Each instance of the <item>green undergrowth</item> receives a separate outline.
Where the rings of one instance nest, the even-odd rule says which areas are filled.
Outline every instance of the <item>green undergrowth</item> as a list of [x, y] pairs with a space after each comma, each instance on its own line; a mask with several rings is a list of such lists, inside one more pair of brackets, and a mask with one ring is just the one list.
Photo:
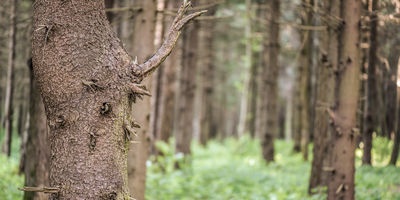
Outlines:
[[[23, 176], [19, 174], [19, 153], [20, 141], [17, 135], [14, 133], [12, 143], [11, 157], [7, 158], [4, 154], [0, 153], [0, 199], [9, 200], [20, 200], [23, 196], [23, 192], [18, 190], [18, 186], [19, 187], [23, 186], [24, 180]], [[3, 142], [4, 131], [0, 128], [0, 143], [2, 146]]]
[[[262, 160], [259, 142], [246, 137], [237, 140], [229, 139], [221, 143], [214, 141], [209, 142], [206, 149], [196, 143], [192, 147], [191, 163], [184, 163], [182, 156], [173, 154], [173, 144], [158, 143], [158, 146], [165, 156], [157, 158], [157, 162], [153, 161], [148, 163], [147, 186], [146, 198], [151, 200], [162, 199], [214, 199], [218, 200], [255, 199], [287, 200], [310, 199], [327, 199], [323, 193], [312, 196], [307, 196], [307, 190], [310, 171], [310, 162], [303, 162], [301, 155], [291, 153], [292, 143], [278, 140], [275, 145], [276, 162], [267, 164]], [[358, 167], [356, 177], [356, 199], [370, 200], [387, 199], [400, 199], [400, 170], [393, 167]], [[174, 162], [181, 162], [179, 171], [174, 169]], [[373, 155], [378, 159], [378, 155]], [[380, 153], [375, 150], [374, 153]]]
[[[291, 153], [292, 143], [278, 140], [275, 144], [275, 162], [267, 164], [262, 160], [259, 142], [246, 137], [239, 139], [228, 139], [223, 142], [210, 141], [205, 148], [196, 143], [192, 145], [192, 155], [189, 159], [179, 155], [174, 155], [174, 143], [157, 143], [158, 147], [165, 156], [160, 157], [152, 157], [148, 163], [147, 185], [146, 196], [148, 200], [194, 200], [198, 199], [217, 200], [256, 199], [287, 200], [309, 199], [313, 200], [326, 199], [323, 193], [312, 196], [307, 195], [307, 191], [310, 169], [310, 162], [304, 162], [300, 154]], [[356, 199], [365, 200], [375, 200], [400, 199], [400, 169], [395, 167], [386, 167], [393, 143], [383, 138], [374, 138], [373, 159], [374, 167], [360, 166], [361, 151], [357, 150], [356, 164], [357, 168], [356, 179]], [[23, 175], [18, 175], [19, 153], [19, 141], [16, 135], [12, 146], [13, 152], [9, 159], [0, 153], [0, 200], [21, 200], [23, 193], [17, 188], [23, 186]], [[181, 166], [180, 170], [175, 169], [176, 162]], [[0, 143], [3, 135], [0, 129]]]

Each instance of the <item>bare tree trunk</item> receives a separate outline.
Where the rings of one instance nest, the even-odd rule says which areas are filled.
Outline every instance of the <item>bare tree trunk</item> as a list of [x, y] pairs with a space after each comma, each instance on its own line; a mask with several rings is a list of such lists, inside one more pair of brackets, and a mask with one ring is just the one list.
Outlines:
[[[145, 95], [150, 95], [140, 84], [144, 78], [149, 76], [171, 52], [183, 26], [193, 18], [199, 16], [202, 12], [194, 13], [187, 16], [183, 16], [191, 3], [186, 2], [182, 5], [164, 42], [152, 57], [140, 64], [129, 56], [112, 30], [106, 18], [104, 1], [55, 1], [37, 0], [34, 5], [33, 24], [33, 40], [32, 49], [34, 74], [43, 98], [49, 127], [50, 143], [50, 188], [33, 188], [37, 191], [52, 192], [51, 199], [129, 199], [127, 168], [128, 147], [134, 135], [134, 128], [139, 126], [134, 121], [131, 111], [132, 105]], [[146, 34], [144, 39], [151, 36]], [[31, 187], [24, 190], [32, 190]]]
[[[160, 90], [162, 91], [159, 101], [160, 101], [159, 114], [160, 119], [159, 126], [156, 132], [155, 131], [156, 140], [167, 142], [169, 138], [173, 135], [174, 122], [175, 110], [175, 98], [177, 86], [176, 82], [177, 76], [177, 72], [178, 66], [180, 62], [181, 52], [181, 38], [177, 42], [177, 47], [165, 61], [163, 65], [165, 66], [161, 80], [161, 86]], [[175, 8], [179, 3], [177, 0], [168, 0], [165, 2], [167, 10], [171, 10]], [[167, 27], [173, 22], [170, 16], [164, 16], [164, 26]], [[165, 28], [165, 35], [167, 30]]]
[[359, 45], [360, 37], [359, 29], [361, 10], [361, 1], [343, 0], [341, 7], [341, 17], [343, 21], [341, 28], [342, 31], [339, 38], [339, 60], [338, 65], [334, 66], [338, 73], [337, 92], [336, 100], [337, 104], [333, 110], [329, 110], [330, 115], [335, 131], [333, 134], [332, 151], [332, 171], [330, 180], [328, 184], [328, 199], [344, 199], [349, 200], [354, 199], [354, 191], [355, 187], [354, 183], [355, 169], [354, 163], [355, 161], [355, 148], [357, 135], [359, 131], [356, 127], [356, 116], [358, 105], [360, 77], [359, 78], [360, 67]]
[[[42, 187], [49, 186], [49, 167], [50, 153], [48, 141], [47, 126], [45, 111], [44, 107], [38, 86], [34, 78], [32, 68], [32, 62], [31, 60], [27, 62], [31, 70], [31, 76], [30, 107], [29, 116], [30, 123], [27, 138], [25, 145], [24, 167], [25, 181], [25, 185], [35, 187], [33, 186], [38, 186]], [[25, 192], [24, 197], [25, 200], [35, 200], [46, 199], [50, 196], [48, 194], [42, 193]]]
[[[213, 43], [214, 26], [215, 22], [213, 21], [205, 20], [199, 22], [199, 46], [198, 48], [199, 66], [201, 70], [202, 98], [201, 104], [202, 110], [200, 124], [200, 140], [201, 144], [205, 145], [210, 138], [214, 138], [216, 135], [216, 127], [217, 125], [215, 119], [215, 102], [214, 91], [215, 83], [214, 79], [215, 75], [215, 69], [213, 56], [214, 52]], [[216, 6], [208, 8], [208, 16], [213, 16], [216, 11]], [[212, 3], [214, 1], [208, 0], [202, 0], [199, 5], [207, 5]]]
[[[140, 130], [134, 143], [131, 144], [131, 149], [128, 154], [128, 179], [130, 194], [136, 199], [141, 200], [145, 200], [146, 178], [146, 164], [149, 153], [151, 141], [153, 137], [153, 128], [150, 124], [151, 113], [151, 103], [150, 98], [145, 98], [141, 101], [137, 101], [133, 106], [133, 116], [140, 126]], [[141, 1], [136, 1], [135, 4], [141, 7], [142, 11], [135, 16], [135, 33], [133, 39], [133, 55], [138, 56], [134, 59], [144, 60], [151, 55], [154, 51], [155, 28], [156, 16], [156, 0], [143, 0]], [[148, 78], [142, 82], [147, 88], [151, 88], [152, 79]]]
[[10, 0], [10, 16], [9, 20], [10, 28], [9, 32], [8, 51], [7, 75], [6, 89], [4, 112], [5, 113], [4, 118], [5, 135], [2, 150], [7, 156], [11, 155], [12, 132], [13, 130], [13, 105], [14, 83], [14, 74], [15, 56], [16, 24], [16, 12], [17, 0]]
[[237, 126], [237, 132], [238, 136], [242, 136], [247, 131], [246, 129], [246, 125], [248, 110], [247, 112], [248, 106], [248, 93], [249, 95], [248, 89], [250, 85], [250, 76], [249, 72], [251, 67], [252, 59], [252, 40], [251, 33], [252, 35], [251, 17], [252, 11], [251, 7], [252, 5], [251, 0], [245, 0], [246, 10], [246, 22], [244, 30], [244, 35], [246, 42], [245, 51], [245, 55], [243, 73], [243, 88], [244, 88], [241, 92], [240, 102], [239, 115], [239, 120]]
[[[396, 96], [396, 101], [397, 105], [396, 109], [395, 124], [397, 121], [397, 127], [395, 127], [395, 132], [393, 133], [394, 137], [394, 143], [389, 164], [395, 166], [396, 164], [399, 152], [400, 144], [400, 128], [398, 125], [400, 122], [400, 91], [400, 87], [397, 86], [397, 82], [400, 78], [398, 68], [399, 63], [400, 47], [400, 38], [397, 38], [391, 47], [390, 51], [389, 60], [390, 67], [393, 71], [393, 74], [396, 73], [395, 77], [392, 76], [393, 85], [396, 86], [397, 95]], [[393, 90], [390, 91], [393, 92]]]
[[[319, 65], [317, 73], [317, 83], [316, 101], [315, 116], [314, 139], [313, 156], [309, 187], [308, 192], [311, 194], [315, 192], [313, 190], [319, 187], [327, 186], [330, 175], [331, 161], [331, 147], [332, 129], [330, 125], [327, 110], [334, 108], [334, 85], [335, 81], [334, 66], [337, 66], [338, 58], [338, 26], [336, 21], [331, 21], [335, 23], [331, 24], [328, 21], [326, 25], [329, 25], [328, 31], [320, 32], [320, 46]], [[340, 17], [340, 2], [335, 0], [325, 0], [323, 3], [323, 9], [327, 11], [332, 17]]]
[[193, 76], [193, 74], [196, 70], [197, 61], [196, 52], [198, 44], [198, 22], [194, 22], [191, 24], [189, 24], [187, 28], [184, 32], [182, 37], [183, 41], [182, 58], [182, 62], [180, 71], [179, 88], [178, 106], [177, 121], [177, 127], [175, 132], [176, 142], [176, 153], [181, 153], [186, 156], [191, 154], [191, 141], [193, 136], [194, 104], [195, 98], [194, 98], [196, 87], [196, 80]]
[[376, 79], [377, 73], [376, 68], [377, 60], [377, 56], [376, 54], [378, 45], [377, 40], [377, 26], [378, 20], [376, 11], [378, 4], [377, 0], [372, 0], [369, 9], [371, 14], [370, 19], [370, 38], [368, 68], [368, 76], [366, 93], [367, 95], [367, 101], [365, 102], [364, 125], [362, 138], [363, 144], [363, 148], [362, 165], [372, 165], [371, 161], [372, 139], [373, 132], [376, 131], [376, 126], [377, 117], [379, 113], [377, 109], [377, 99], [378, 95], [377, 90], [377, 83]]
[[263, 157], [267, 163], [274, 160], [274, 139], [278, 134], [278, 75], [279, 69], [278, 65], [279, 49], [279, 26], [278, 22], [280, 17], [280, 0], [273, 0], [269, 2], [270, 12], [266, 12], [266, 18], [269, 19], [269, 41], [265, 40], [264, 43], [264, 51], [268, 51], [268, 55], [263, 56], [268, 58], [268, 65], [266, 61], [263, 61], [262, 82], [262, 86], [265, 90], [261, 97], [261, 101], [265, 102], [260, 112], [262, 112], [260, 120], [263, 120], [260, 130], [261, 135], [262, 151]]
[[[298, 130], [301, 135], [301, 150], [304, 160], [308, 160], [308, 147], [310, 135], [310, 116], [309, 101], [310, 97], [309, 86], [310, 73], [312, 66], [312, 43], [313, 45], [312, 36], [312, 32], [308, 30], [301, 33], [302, 43], [302, 47], [300, 52], [299, 63], [299, 69], [298, 76], [300, 76], [300, 81], [299, 85], [300, 89], [299, 100], [299, 105], [298, 109], [300, 129]], [[301, 15], [302, 15], [302, 23], [306, 26], [311, 25], [312, 21], [312, 12], [309, 6], [313, 6], [313, 1], [309, 0], [303, 0], [302, 2], [304, 6], [304, 10]]]

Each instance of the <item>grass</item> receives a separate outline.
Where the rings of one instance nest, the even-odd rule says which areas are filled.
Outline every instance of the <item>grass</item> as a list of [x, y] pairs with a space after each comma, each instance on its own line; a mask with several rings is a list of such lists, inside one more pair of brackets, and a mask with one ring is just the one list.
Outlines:
[[[308, 196], [307, 191], [310, 169], [310, 162], [303, 161], [301, 155], [291, 153], [292, 144], [284, 141], [277, 141], [275, 145], [276, 151], [276, 162], [266, 165], [261, 157], [259, 142], [245, 137], [239, 140], [229, 139], [222, 143], [211, 141], [205, 149], [195, 143], [192, 148], [193, 155], [190, 164], [186, 164], [181, 170], [173, 170], [173, 162], [182, 158], [174, 158], [171, 145], [167, 148], [167, 144], [162, 144], [164, 152], [167, 156], [154, 163], [149, 164], [146, 195], [147, 199], [210, 199], [222, 200], [251, 199], [292, 200], [305, 199], [327, 199], [324, 194]], [[357, 157], [356, 190], [356, 199], [370, 200], [389, 199], [400, 199], [400, 173], [397, 167], [361, 167]], [[381, 155], [388, 152], [381, 151], [387, 143], [378, 139], [374, 147], [374, 163], [382, 166], [389, 154]]]
[[[192, 149], [193, 154], [191, 158], [185, 159], [180, 155], [173, 155], [173, 144], [160, 143], [156, 144], [166, 156], [157, 158], [157, 163], [154, 157], [148, 162], [147, 187], [146, 198], [150, 200], [168, 199], [191, 200], [195, 199], [226, 200], [246, 199], [295, 200], [308, 199], [313, 200], [326, 199], [325, 195], [321, 194], [312, 196], [307, 195], [307, 191], [310, 169], [310, 162], [303, 161], [301, 155], [291, 153], [292, 144], [284, 141], [277, 141], [275, 145], [276, 154], [274, 163], [266, 164], [262, 161], [259, 142], [243, 136], [240, 140], [228, 139], [223, 142], [210, 141], [206, 148], [194, 143]], [[400, 172], [397, 167], [385, 167], [390, 151], [388, 152], [392, 144], [385, 139], [376, 138], [374, 145], [373, 155], [374, 163], [377, 167], [360, 166], [360, 151], [357, 149], [356, 199], [373, 200], [400, 199]], [[14, 137], [13, 148], [14, 152], [10, 159], [1, 154], [0, 155], [0, 200], [21, 200], [23, 194], [17, 188], [23, 186], [23, 176], [18, 175], [19, 154], [18, 156], [19, 141]], [[179, 171], [174, 169], [175, 162], [180, 162], [182, 167]], [[189, 164], [183, 160], [190, 160]]]
[[[18, 186], [19, 187], [23, 186], [24, 181], [24, 177], [19, 173], [19, 163], [20, 157], [19, 155], [20, 141], [17, 135], [15, 133], [13, 136], [11, 152], [11, 157], [7, 158], [5, 155], [0, 153], [0, 199], [9, 200], [18, 200], [22, 199], [23, 192], [18, 190]], [[0, 147], [3, 142], [4, 130], [0, 128]]]

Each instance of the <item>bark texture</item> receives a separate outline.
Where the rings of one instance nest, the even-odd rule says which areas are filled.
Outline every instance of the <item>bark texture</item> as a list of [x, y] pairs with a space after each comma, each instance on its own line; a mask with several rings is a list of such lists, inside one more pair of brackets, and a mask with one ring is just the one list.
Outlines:
[[354, 192], [355, 186], [354, 182], [355, 168], [354, 164], [355, 160], [355, 148], [357, 135], [359, 131], [356, 127], [356, 114], [358, 106], [359, 90], [360, 80], [359, 76], [360, 72], [359, 40], [359, 31], [361, 8], [361, 2], [358, 0], [343, 0], [341, 6], [341, 17], [343, 21], [341, 28], [341, 33], [339, 37], [339, 61], [337, 66], [335, 66], [338, 74], [336, 103], [335, 108], [329, 111], [332, 122], [335, 129], [333, 137], [332, 148], [332, 168], [330, 180], [328, 186], [328, 199], [344, 199], [349, 200], [354, 199]]
[[183, 16], [190, 4], [186, 2], [180, 9], [169, 32], [167, 37], [158, 51], [144, 63], [139, 64], [129, 57], [109, 25], [106, 18], [104, 1], [55, 1], [37, 0], [34, 5], [32, 54], [33, 58], [34, 74], [39, 86], [43, 98], [50, 132], [50, 172], [51, 199], [129, 199], [127, 172], [127, 159], [128, 147], [134, 134], [133, 127], [138, 127], [131, 115], [132, 103], [149, 93], [139, 84], [143, 79], [151, 74], [171, 52], [183, 26], [189, 21], [203, 12]]

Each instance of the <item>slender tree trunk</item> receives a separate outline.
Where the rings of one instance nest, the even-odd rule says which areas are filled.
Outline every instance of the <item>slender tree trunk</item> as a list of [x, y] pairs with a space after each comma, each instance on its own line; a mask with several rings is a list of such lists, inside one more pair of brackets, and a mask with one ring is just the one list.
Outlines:
[[[397, 105], [396, 109], [397, 115], [395, 118], [397, 123], [397, 126], [400, 122], [400, 98], [399, 91], [400, 93], [400, 88], [398, 85], [397, 87], [397, 82], [400, 78], [398, 74], [399, 57], [400, 53], [400, 38], [397, 38], [393, 44], [390, 51], [389, 60], [390, 67], [393, 71], [393, 76], [392, 74], [391, 80], [395, 83], [392, 85], [396, 86], [397, 95], [396, 97]], [[389, 164], [392, 165], [396, 165], [397, 159], [398, 159], [400, 144], [400, 128], [398, 125], [396, 131], [393, 135], [394, 135], [394, 143]], [[394, 73], [397, 75], [393, 77]], [[393, 92], [393, 90], [390, 91]]]
[[[252, 138], [256, 137], [258, 119], [257, 118], [258, 112], [259, 112], [257, 108], [258, 106], [260, 88], [259, 86], [260, 80], [260, 71], [262, 60], [262, 50], [252, 50], [252, 57], [251, 62], [252, 60], [250, 71], [249, 96], [248, 104], [249, 104], [247, 124], [248, 130]], [[262, 19], [264, 10], [266, 8], [262, 8], [262, 2], [258, 1], [252, 4], [256, 6], [255, 14], [257, 19]], [[254, 32], [262, 32], [262, 25], [253, 22], [254, 26]], [[261, 36], [261, 47], [263, 42]]]
[[[30, 104], [29, 117], [30, 123], [27, 138], [25, 145], [24, 167], [25, 181], [25, 185], [30, 186], [38, 186], [42, 187], [49, 186], [49, 167], [50, 153], [48, 141], [47, 126], [45, 111], [41, 96], [36, 81], [34, 80], [32, 68], [32, 63], [31, 59], [28, 63], [31, 70]], [[25, 192], [24, 197], [25, 200], [37, 200], [44, 199], [48, 198], [48, 194], [42, 193]]]
[[[190, 4], [186, 2], [181, 7], [163, 44], [154, 55], [142, 64], [138, 63], [128, 55], [113, 32], [106, 18], [104, 1], [55, 1], [37, 0], [34, 5], [33, 24], [33, 40], [32, 49], [34, 74], [43, 98], [49, 127], [50, 145], [50, 184], [51, 188], [44, 188], [35, 191], [52, 192], [51, 199], [129, 199], [127, 168], [128, 147], [134, 135], [134, 127], [138, 127], [132, 116], [132, 103], [136, 102], [145, 95], [150, 95], [140, 84], [142, 80], [150, 75], [171, 52], [183, 26], [189, 21], [203, 12], [199, 12], [187, 16], [183, 16]], [[143, 35], [144, 39], [152, 35]]]
[[4, 142], [2, 147], [2, 151], [8, 156], [12, 155], [11, 154], [12, 133], [13, 129], [13, 107], [14, 85], [14, 73], [15, 57], [16, 25], [16, 12], [17, 0], [10, 0], [10, 15], [9, 22], [10, 26], [9, 33], [8, 49], [7, 78], [6, 88], [5, 101], [5, 107], [4, 105], [5, 112], [4, 121], [5, 133]]
[[196, 66], [197, 62], [196, 52], [198, 44], [198, 22], [194, 22], [188, 25], [187, 29], [184, 31], [183, 36], [182, 62], [180, 71], [179, 88], [178, 111], [176, 121], [177, 119], [177, 127], [175, 132], [176, 142], [176, 152], [181, 153], [186, 156], [191, 154], [191, 142], [193, 135], [194, 106], [194, 98], [196, 87], [196, 80], [193, 76], [193, 74], [196, 70]]
[[339, 63], [336, 67], [338, 76], [336, 100], [337, 104], [333, 110], [329, 110], [330, 115], [335, 131], [333, 136], [332, 149], [332, 172], [328, 186], [328, 199], [344, 199], [349, 200], [354, 199], [354, 191], [355, 187], [354, 183], [355, 169], [354, 163], [355, 161], [355, 148], [357, 135], [359, 131], [356, 127], [356, 114], [358, 106], [359, 87], [360, 81], [359, 76], [360, 68], [359, 43], [360, 35], [359, 30], [361, 10], [361, 2], [352, 0], [343, 0], [341, 6], [343, 24], [341, 28], [342, 31], [339, 38]]
[[[146, 164], [148, 157], [153, 134], [154, 127], [150, 126], [150, 119], [153, 114], [151, 106], [151, 100], [147, 97], [133, 105], [133, 116], [140, 126], [140, 130], [134, 143], [131, 144], [131, 149], [128, 154], [128, 176], [129, 190], [132, 196], [136, 199], [141, 200], [145, 200], [146, 178]], [[135, 17], [135, 33], [133, 39], [133, 55], [138, 56], [134, 59], [143, 60], [150, 57], [154, 50], [155, 29], [156, 15], [156, 0], [144, 0], [140, 1], [136, 1], [135, 4], [143, 9]], [[148, 78], [142, 82], [151, 92], [151, 86], [152, 78]]]
[[243, 71], [244, 71], [243, 76], [243, 88], [244, 88], [241, 92], [240, 102], [239, 115], [239, 119], [237, 127], [237, 132], [238, 136], [242, 136], [247, 131], [246, 128], [247, 115], [248, 103], [247, 104], [248, 98], [248, 93], [249, 95], [248, 89], [250, 85], [250, 76], [249, 72], [251, 67], [252, 59], [252, 36], [251, 38], [252, 31], [251, 20], [252, 8], [251, 10], [252, 5], [251, 0], [245, 0], [246, 10], [246, 22], [244, 30], [244, 36], [246, 41], [245, 52], [244, 64]]
[[[327, 186], [330, 177], [331, 163], [331, 148], [332, 129], [330, 125], [327, 109], [334, 109], [334, 85], [335, 81], [334, 66], [337, 66], [338, 58], [338, 31], [337, 22], [332, 24], [328, 23], [328, 30], [320, 33], [320, 44], [319, 49], [321, 49], [319, 57], [319, 65], [317, 73], [317, 84], [315, 116], [314, 139], [313, 156], [309, 187], [308, 191], [311, 195], [317, 187]], [[335, 0], [325, 0], [323, 8], [328, 11], [331, 16], [338, 17], [340, 16], [340, 2]]]
[[377, 12], [378, 0], [372, 0], [370, 6], [370, 38], [368, 68], [367, 91], [366, 89], [367, 96], [367, 100], [365, 104], [364, 123], [363, 134], [362, 138], [363, 144], [363, 148], [362, 165], [372, 165], [371, 161], [372, 139], [373, 132], [376, 131], [376, 124], [377, 116], [380, 114], [377, 109], [377, 83], [376, 79], [377, 73], [376, 68], [377, 60], [377, 56], [376, 54], [378, 45], [377, 40], [377, 26], [378, 20], [376, 10]]
[[[161, 91], [162, 91], [160, 99], [159, 98], [160, 104], [159, 113], [160, 121], [159, 127], [155, 133], [156, 139], [161, 141], [168, 142], [168, 140], [173, 134], [174, 121], [175, 109], [175, 97], [177, 86], [176, 82], [177, 76], [177, 69], [180, 62], [181, 53], [181, 39], [179, 39], [177, 43], [177, 47], [165, 61], [163, 65], [165, 66], [161, 80]], [[168, 0], [165, 2], [167, 10], [171, 10], [175, 8], [179, 3], [177, 0]], [[164, 26], [167, 27], [173, 22], [170, 16], [164, 16]], [[167, 29], [164, 29], [166, 34]]]
[[[299, 131], [301, 135], [301, 149], [304, 160], [308, 160], [308, 147], [310, 135], [310, 115], [309, 102], [310, 96], [309, 85], [310, 73], [312, 66], [312, 44], [313, 44], [311, 31], [305, 31], [301, 33], [302, 42], [302, 46], [299, 59], [299, 70], [298, 74], [300, 77], [300, 81], [299, 85], [300, 89], [299, 110], [299, 119], [300, 127]], [[311, 25], [312, 21], [312, 15], [311, 10], [306, 8], [302, 14], [302, 24], [307, 26]], [[310, 0], [302, 0], [304, 5], [312, 6], [313, 2]]]
[[278, 22], [280, 17], [280, 0], [273, 0], [269, 2], [270, 12], [266, 14], [266, 18], [269, 19], [269, 41], [264, 42], [264, 51], [268, 49], [268, 55], [264, 55], [268, 58], [268, 65], [264, 60], [264, 66], [262, 74], [262, 80], [263, 88], [265, 88], [264, 96], [261, 96], [261, 100], [265, 102], [262, 110], [260, 111], [264, 113], [260, 120], [265, 120], [265, 124], [261, 130], [261, 141], [263, 157], [267, 163], [274, 160], [274, 139], [278, 134], [278, 74], [279, 70], [278, 66], [279, 48], [279, 26]]
[[[199, 66], [202, 71], [201, 73], [202, 95], [201, 107], [202, 107], [200, 131], [200, 140], [201, 144], [205, 145], [210, 138], [214, 138], [216, 135], [216, 126], [214, 105], [215, 100], [214, 93], [215, 81], [214, 83], [215, 69], [213, 55], [214, 52], [213, 43], [214, 26], [215, 22], [213, 21], [205, 20], [199, 22], [199, 50], [198, 54], [199, 60]], [[216, 11], [216, 6], [208, 8], [208, 16], [213, 16]], [[202, 5], [208, 5], [214, 2], [210, 0], [203, 0], [199, 2]]]

